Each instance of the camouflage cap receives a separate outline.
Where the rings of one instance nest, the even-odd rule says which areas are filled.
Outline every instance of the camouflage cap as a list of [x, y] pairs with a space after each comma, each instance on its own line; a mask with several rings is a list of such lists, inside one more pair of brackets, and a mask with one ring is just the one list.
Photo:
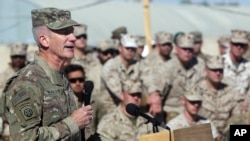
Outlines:
[[136, 37], [132, 35], [128, 34], [121, 34], [121, 42], [122, 46], [132, 48], [137, 48], [136, 39]]
[[10, 49], [10, 55], [13, 56], [18, 55], [22, 56], [26, 56], [27, 52], [28, 44], [20, 43], [13, 43], [9, 45]]
[[232, 33], [231, 38], [231, 42], [235, 43], [239, 43], [246, 44], [248, 43], [248, 32], [244, 30], [240, 30], [236, 29], [231, 31]]
[[122, 84], [122, 89], [124, 92], [128, 92], [129, 94], [140, 93], [142, 92], [142, 88], [141, 81], [135, 80], [125, 80], [127, 81], [123, 81]]
[[35, 9], [31, 11], [32, 19], [32, 25], [33, 27], [46, 26], [50, 29], [54, 30], [58, 30], [62, 29], [76, 25], [78, 25], [78, 23], [72, 20], [71, 19], [71, 15], [70, 11], [54, 8], [43, 8], [41, 9]]
[[194, 42], [193, 35], [189, 34], [182, 34], [178, 36], [177, 39], [177, 46], [181, 47], [182, 48], [194, 48]]
[[190, 101], [202, 101], [202, 94], [201, 90], [197, 87], [193, 87], [195, 88], [192, 88], [184, 93], [184, 95], [186, 98], [187, 99]]
[[115, 40], [108, 39], [104, 39], [106, 40], [102, 40], [98, 43], [97, 47], [102, 51], [105, 51], [109, 49], [117, 49], [116, 46], [115, 42], [113, 41]]
[[194, 37], [194, 42], [202, 42], [202, 33], [199, 31], [194, 31], [189, 33], [192, 34]]
[[173, 41], [176, 45], [177, 43], [177, 39], [180, 35], [184, 35], [186, 33], [182, 32], [178, 32], [174, 35], [173, 40]]
[[221, 47], [228, 48], [230, 47], [230, 37], [228, 36], [220, 36], [217, 42]]
[[210, 69], [223, 69], [224, 68], [223, 59], [221, 56], [209, 56], [206, 60], [206, 66]]
[[155, 40], [158, 44], [171, 43], [173, 42], [173, 35], [170, 33], [162, 32], [158, 32], [157, 34], [156, 32], [155, 39]]
[[127, 30], [126, 27], [122, 26], [120, 27], [119, 27], [113, 30], [112, 33], [112, 38], [116, 38], [119, 37], [120, 39], [121, 34], [127, 34]]
[[83, 24], [79, 24], [81, 25], [72, 26], [74, 27], [74, 33], [73, 34], [77, 37], [81, 36], [82, 35], [87, 34], [87, 25]]
[[146, 43], [146, 39], [145, 36], [137, 36], [136, 39], [137, 46], [141, 47], [142, 45], [144, 47]]

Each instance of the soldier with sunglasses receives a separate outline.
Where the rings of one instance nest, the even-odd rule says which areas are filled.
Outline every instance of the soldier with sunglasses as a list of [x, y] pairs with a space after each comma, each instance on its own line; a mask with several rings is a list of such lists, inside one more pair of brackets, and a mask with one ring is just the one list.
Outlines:
[[248, 32], [244, 30], [240, 30], [236, 29], [231, 31], [232, 33], [230, 39], [230, 50], [228, 54], [223, 55], [224, 63], [224, 77], [223, 81], [234, 87], [238, 94], [239, 95], [244, 95], [249, 89], [250, 85], [250, 76], [249, 69], [250, 65], [249, 63], [243, 56], [246, 52], [248, 48]]

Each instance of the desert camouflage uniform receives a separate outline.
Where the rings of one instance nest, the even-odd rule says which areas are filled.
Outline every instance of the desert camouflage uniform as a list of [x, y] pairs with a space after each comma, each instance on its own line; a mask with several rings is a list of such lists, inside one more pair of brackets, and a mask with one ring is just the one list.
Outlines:
[[140, 136], [147, 134], [152, 133], [152, 127], [151, 123], [147, 124], [144, 124], [147, 122], [146, 119], [145, 119], [141, 117], [134, 118], [130, 118], [123, 113], [122, 110], [121, 106], [119, 106], [115, 108], [113, 112], [107, 115], [105, 115], [98, 126], [97, 132], [99, 133], [102, 141], [138, 141]]
[[[3, 89], [7, 81], [15, 72], [10, 65], [9, 63], [9, 67], [3, 71], [0, 75], [0, 91], [2, 92]], [[0, 96], [1, 98], [1, 94]]]
[[229, 54], [225, 54], [224, 56], [223, 54], [224, 64], [224, 75], [223, 82], [224, 82], [230, 85], [235, 88], [235, 89], [238, 93], [239, 94], [247, 94], [245, 93], [249, 90], [250, 78], [250, 71], [249, 73], [250, 63], [246, 60], [244, 58], [238, 66], [234, 65], [231, 59]]
[[203, 99], [201, 108], [199, 112], [199, 116], [200, 115], [207, 118], [212, 121], [215, 126], [216, 126], [219, 133], [223, 133], [226, 127], [227, 123], [227, 121], [234, 112], [236, 112], [236, 109], [233, 109], [236, 107], [238, 99], [237, 99], [236, 95], [238, 95], [234, 92], [233, 88], [223, 83], [220, 84], [219, 90], [215, 91], [210, 90], [205, 80], [196, 85], [201, 89], [203, 95]]
[[0, 114], [4, 114], [4, 116], [8, 122], [10, 126], [12, 140], [18, 139], [21, 140], [80, 140], [81, 137], [78, 125], [75, 122], [69, 115], [75, 110], [77, 109], [77, 99], [72, 91], [66, 78], [59, 72], [51, 69], [45, 61], [39, 57], [35, 55], [35, 60], [29, 65], [25, 68], [21, 70], [10, 79], [8, 81], [4, 90], [3, 97], [1, 104]]
[[154, 86], [150, 87], [150, 91], [158, 90], [162, 93], [163, 97], [163, 103], [164, 107], [163, 107], [165, 111], [175, 113], [176, 115], [182, 112], [182, 105], [180, 101], [180, 96], [182, 96], [184, 92], [188, 90], [192, 87], [202, 79], [204, 78], [204, 62], [201, 60], [195, 57], [191, 60], [189, 69], [185, 69], [181, 64], [176, 56], [169, 61], [163, 65], [162, 66], [158, 66], [153, 72], [154, 78]]
[[122, 64], [120, 56], [118, 56], [116, 57], [111, 59], [106, 62], [104, 66], [102, 71], [101, 76], [102, 81], [101, 86], [102, 97], [100, 97], [102, 100], [104, 104], [103, 107], [109, 112], [113, 109], [118, 105], [120, 101], [119, 96], [122, 91], [121, 81], [122, 82], [128, 80], [126, 79], [136, 80], [140, 79], [139, 64], [135, 60], [134, 63], [127, 68], [123, 65]]
[[192, 123], [189, 122], [186, 118], [182, 112], [181, 114], [180, 114], [176, 117], [171, 120], [167, 123], [167, 126], [169, 126], [171, 130], [174, 130], [188, 127], [201, 124], [210, 123], [211, 125], [212, 133], [214, 138], [216, 138], [218, 135], [216, 127], [211, 122], [211, 121], [201, 116], [197, 116], [197, 121]]

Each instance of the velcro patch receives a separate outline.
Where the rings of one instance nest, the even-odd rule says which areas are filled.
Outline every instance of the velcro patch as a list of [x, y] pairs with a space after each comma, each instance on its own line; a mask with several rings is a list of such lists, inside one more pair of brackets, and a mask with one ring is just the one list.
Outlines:
[[36, 113], [35, 113], [34, 109], [32, 109], [31, 105], [26, 105], [21, 108], [20, 109], [21, 113], [22, 113], [24, 118], [26, 121], [36, 117]]
[[27, 93], [21, 92], [22, 93], [15, 94], [12, 99], [12, 102], [14, 106], [15, 106], [21, 102], [25, 100], [29, 99], [29, 95]]

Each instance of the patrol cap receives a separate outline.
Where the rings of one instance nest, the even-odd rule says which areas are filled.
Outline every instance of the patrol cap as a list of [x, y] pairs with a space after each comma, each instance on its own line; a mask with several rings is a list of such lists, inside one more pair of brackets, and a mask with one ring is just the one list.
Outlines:
[[17, 55], [22, 56], [26, 56], [27, 52], [28, 44], [20, 43], [11, 43], [13, 44], [9, 44], [10, 50], [10, 56], [14, 56]]
[[83, 24], [79, 24], [81, 25], [72, 26], [74, 27], [74, 33], [73, 33], [76, 37], [80, 37], [79, 36], [87, 34], [87, 25]]
[[160, 32], [156, 33], [155, 37], [156, 35], [155, 39], [158, 44], [172, 43], [173, 41], [173, 35], [170, 33], [163, 32]]
[[202, 101], [202, 95], [201, 90], [197, 87], [193, 87], [195, 88], [192, 88], [184, 93], [185, 98], [190, 101]]
[[189, 33], [192, 34], [194, 37], [194, 42], [202, 42], [202, 33], [199, 31], [193, 31]]
[[31, 11], [32, 19], [32, 25], [33, 27], [46, 26], [50, 29], [54, 30], [58, 30], [62, 29], [76, 25], [78, 25], [78, 23], [72, 20], [71, 19], [71, 15], [70, 11], [66, 10], [59, 9], [55, 8], [43, 8], [41, 9], [34, 9]]
[[178, 32], [174, 35], [173, 40], [173, 41], [176, 45], [177, 43], [177, 37], [181, 36], [179, 35], [184, 35], [186, 33], [182, 32]]
[[246, 44], [248, 43], [248, 32], [244, 30], [234, 29], [236, 30], [231, 30], [232, 35], [231, 36], [231, 42], [235, 43], [239, 43]]
[[220, 36], [218, 40], [217, 39], [217, 43], [221, 46], [225, 48], [229, 48], [230, 47], [229, 42], [230, 44], [230, 37], [228, 36]]
[[224, 67], [223, 60], [221, 56], [209, 56], [206, 60], [206, 66], [210, 69], [223, 69]]
[[177, 46], [181, 47], [182, 48], [194, 48], [194, 42], [193, 35], [189, 34], [180, 34], [177, 38]]
[[142, 45], [144, 47], [146, 43], [146, 41], [145, 36], [137, 36], [136, 39], [137, 46], [141, 47]]
[[120, 38], [120, 35], [123, 34], [127, 34], [127, 28], [124, 26], [120, 26], [122, 27], [119, 27], [113, 30], [112, 33], [112, 38]]
[[122, 89], [124, 92], [128, 92], [129, 94], [140, 93], [142, 92], [142, 88], [141, 81], [137, 80], [125, 80], [127, 81], [123, 81], [122, 84]]
[[130, 48], [137, 48], [136, 39], [136, 37], [132, 35], [128, 34], [121, 34], [121, 42], [122, 46]]
[[115, 42], [113, 41], [115, 40], [107, 39], [103, 39], [105, 40], [101, 40], [98, 44], [97, 46], [99, 50], [100, 48], [101, 51], [105, 51], [109, 49], [117, 49], [116, 46]]

